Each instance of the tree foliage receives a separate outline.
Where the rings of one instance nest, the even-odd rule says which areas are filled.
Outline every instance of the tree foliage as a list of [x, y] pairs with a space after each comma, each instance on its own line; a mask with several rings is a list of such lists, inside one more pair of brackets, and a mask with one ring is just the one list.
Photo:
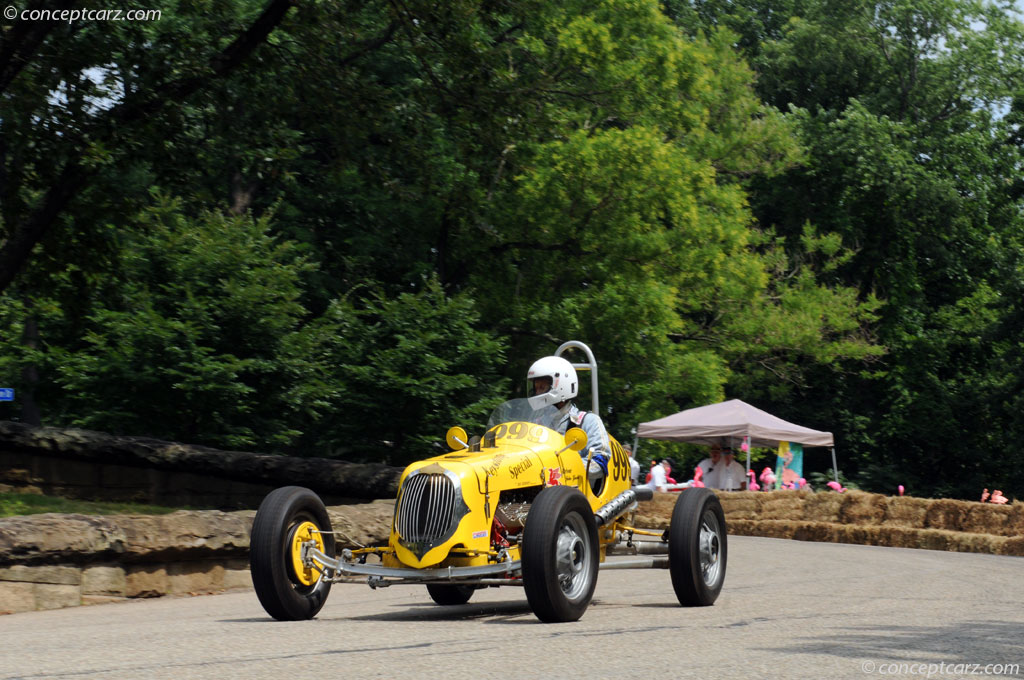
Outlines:
[[[699, 3], [699, 20], [683, 13], [691, 28], [718, 21], [743, 31], [742, 45], [758, 73], [757, 88], [766, 101], [788, 111], [806, 150], [806, 164], [781, 176], [757, 181], [750, 194], [755, 214], [795, 247], [808, 220], [823, 232], [835, 234], [855, 253], [826, 279], [884, 299], [875, 332], [888, 351], [884, 363], [866, 371], [814, 372], [805, 394], [828, 395], [829, 406], [818, 413], [840, 431], [865, 487], [890, 493], [901, 482], [916, 493], [975, 496], [983, 486], [1021, 489], [1016, 475], [1024, 460], [1012, 443], [1019, 435], [1017, 329], [1022, 248], [1020, 94], [1024, 89], [1024, 28], [1009, 4], [966, 0], [928, 0], [924, 2], [814, 2]], [[781, 414], [793, 411], [779, 402]]]
[[[730, 396], [763, 395], [802, 423], [829, 428], [833, 417], [865, 448], [880, 416], [873, 405], [862, 424], [836, 400], [827, 414], [793, 398], [817, 386], [871, 382], [864, 369], [891, 375], [918, 350], [900, 343], [893, 302], [946, 294], [947, 318], [968, 322], [955, 274], [991, 264], [1020, 269], [996, 243], [984, 240], [976, 220], [993, 212], [968, 199], [983, 190], [1010, 221], [1016, 200], [977, 177], [1013, 161], [1013, 144], [979, 142], [984, 106], [993, 77], [972, 82], [968, 92], [946, 84], [969, 69], [966, 57], [929, 71], [899, 32], [879, 34], [894, 64], [882, 73], [833, 82], [837, 60], [881, 57], [858, 42], [888, 14], [807, 2], [772, 13], [770, 3], [562, 2], [477, 0], [286, 4], [164, 4], [162, 21], [136, 24], [76, 23], [44, 27], [39, 50], [14, 40], [19, 69], [2, 92], [2, 242], [0, 379], [35, 401], [41, 420], [232, 447], [399, 462], [431, 453], [449, 424], [478, 429], [492, 403], [515, 392], [529, 363], [568, 338], [587, 341], [601, 362], [602, 413], [614, 434], [624, 437], [637, 422]], [[942, 274], [919, 280], [901, 267], [925, 248], [949, 261]], [[1009, 43], [957, 43], [946, 35], [941, 49], [1011, 49]], [[994, 310], [1005, 284], [970, 290]], [[896, 74], [914, 72], [918, 81], [904, 94]], [[935, 223], [956, 225], [954, 237], [936, 236]], [[805, 59], [826, 38], [838, 49]], [[893, 4], [892, 17], [919, 16]], [[919, 143], [922, 125], [937, 143]], [[958, 255], [985, 241], [985, 252]], [[930, 318], [922, 304], [915, 324]]]

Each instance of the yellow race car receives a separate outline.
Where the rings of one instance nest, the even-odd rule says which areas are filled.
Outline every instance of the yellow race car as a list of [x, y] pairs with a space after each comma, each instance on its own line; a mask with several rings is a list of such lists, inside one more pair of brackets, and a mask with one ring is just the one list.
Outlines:
[[[277, 489], [266, 497], [257, 512], [251, 533], [250, 569], [257, 596], [269, 615], [280, 620], [310, 619], [320, 611], [334, 582], [363, 576], [372, 589], [402, 583], [424, 584], [433, 600], [440, 605], [466, 604], [476, 589], [491, 586], [522, 586], [534, 614], [544, 622], [575, 621], [583, 615], [594, 593], [599, 568], [668, 568], [678, 601], [685, 606], [713, 605], [723, 585], [727, 558], [726, 524], [719, 500], [705, 488], [684, 489], [678, 496], [668, 531], [646, 531], [630, 525], [638, 502], [654, 496], [649, 486], [632, 487], [628, 457], [618, 442], [610, 437], [611, 454], [606, 475], [587, 478], [588, 462], [578, 453], [586, 447], [586, 434], [577, 427], [558, 433], [559, 412], [551, 405], [534, 410], [528, 399], [515, 399], [496, 408], [482, 437], [468, 438], [463, 428], [453, 427], [445, 436], [452, 452], [409, 465], [401, 476], [388, 545], [336, 551], [330, 520], [321, 499], [309, 489], [294, 486]], [[591, 371], [594, 412], [597, 408], [597, 363], [585, 344], [573, 341], [561, 346], [555, 356], [575, 347], [586, 353], [588, 362], [573, 367]]]

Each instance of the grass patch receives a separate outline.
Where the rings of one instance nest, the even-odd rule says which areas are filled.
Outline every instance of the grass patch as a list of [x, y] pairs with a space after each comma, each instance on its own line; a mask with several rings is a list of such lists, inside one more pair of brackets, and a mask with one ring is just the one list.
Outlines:
[[47, 513], [73, 513], [94, 515], [137, 514], [160, 515], [187, 508], [168, 507], [130, 503], [82, 501], [28, 493], [0, 492], [0, 517], [20, 516]]

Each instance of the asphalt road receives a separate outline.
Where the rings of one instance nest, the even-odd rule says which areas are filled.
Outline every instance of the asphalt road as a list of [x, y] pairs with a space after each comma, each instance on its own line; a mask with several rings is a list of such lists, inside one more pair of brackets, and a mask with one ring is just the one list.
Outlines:
[[312, 622], [279, 623], [267, 618], [251, 591], [201, 597], [148, 600], [0, 617], [0, 678], [111, 680], [313, 678], [613, 678], [864, 678], [883, 676], [948, 678], [985, 676], [987, 664], [1017, 665], [1016, 673], [990, 666], [988, 675], [1024, 678], [1024, 558], [737, 537], [731, 537], [725, 590], [714, 607], [685, 609], [676, 605], [667, 570], [604, 571], [600, 575], [594, 602], [579, 623], [544, 625], [534, 619], [519, 588], [480, 590], [468, 605], [448, 608], [434, 606], [421, 586], [403, 586], [374, 591], [363, 585], [336, 585], [322, 613]]

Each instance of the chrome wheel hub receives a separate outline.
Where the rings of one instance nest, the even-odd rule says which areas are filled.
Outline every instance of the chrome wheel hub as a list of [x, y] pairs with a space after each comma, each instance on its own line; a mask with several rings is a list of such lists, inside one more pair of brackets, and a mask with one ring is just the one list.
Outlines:
[[590, 540], [586, 527], [578, 516], [572, 515], [566, 519], [559, 532], [556, 545], [556, 569], [561, 589], [568, 599], [574, 599], [586, 592], [593, 576], [588, 564], [590, 553]]
[[721, 541], [720, 526], [714, 514], [710, 511], [705, 513], [701, 521], [699, 540], [699, 554], [701, 574], [704, 583], [710, 587], [714, 587], [720, 578], [721, 570]]

